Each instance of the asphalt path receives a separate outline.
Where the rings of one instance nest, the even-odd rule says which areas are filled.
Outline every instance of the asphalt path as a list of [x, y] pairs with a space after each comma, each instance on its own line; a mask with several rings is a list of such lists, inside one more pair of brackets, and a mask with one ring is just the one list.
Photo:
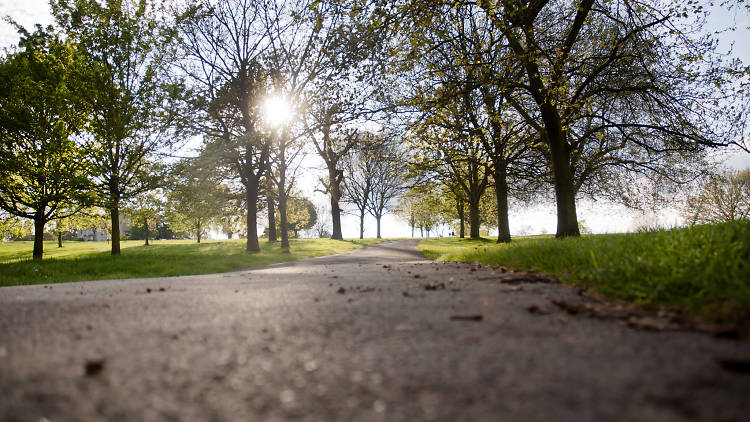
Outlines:
[[415, 241], [393, 241], [338, 255], [221, 274], [12, 287], [0, 288], [0, 421], [262, 421], [285, 420], [336, 421], [500, 421], [747, 421], [750, 416], [750, 342], [717, 338], [700, 332], [659, 327], [659, 321], [640, 324], [620, 317], [595, 317], [577, 310], [605, 306], [572, 287], [551, 283], [545, 275], [503, 272], [499, 269], [428, 261], [415, 249]]

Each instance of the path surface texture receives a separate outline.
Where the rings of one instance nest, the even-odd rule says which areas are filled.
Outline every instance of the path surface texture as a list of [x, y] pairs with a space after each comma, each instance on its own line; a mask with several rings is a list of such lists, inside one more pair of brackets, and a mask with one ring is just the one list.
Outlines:
[[582, 305], [592, 300], [571, 287], [545, 282], [539, 274], [510, 273], [464, 264], [429, 262], [415, 248], [415, 241], [393, 241], [339, 255], [222, 274], [152, 279], [135, 279], [1, 288], [0, 299], [0, 420], [5, 421], [421, 421], [750, 421], [750, 378], [745, 363], [750, 356], [750, 343], [686, 331], [651, 331], [629, 327], [622, 320], [595, 318], [556, 306], [553, 301]]

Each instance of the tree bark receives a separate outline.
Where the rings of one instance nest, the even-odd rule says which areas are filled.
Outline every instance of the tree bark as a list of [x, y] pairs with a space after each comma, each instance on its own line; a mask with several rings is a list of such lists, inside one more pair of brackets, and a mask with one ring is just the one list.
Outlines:
[[494, 180], [495, 178], [495, 189], [497, 204], [497, 213], [498, 235], [497, 243], [506, 243], [511, 241], [511, 236], [509, 226], [509, 218], [507, 174], [507, 169], [504, 162], [497, 162], [495, 165]]
[[287, 196], [285, 187], [286, 185], [286, 169], [285, 144], [283, 141], [279, 152], [279, 170], [278, 203], [280, 222], [281, 249], [288, 252], [290, 247], [289, 240], [289, 228], [287, 212]]
[[198, 223], [197, 226], [196, 230], [197, 238], [197, 243], [201, 244], [202, 228], [202, 227], [200, 223]]
[[38, 211], [34, 219], [34, 237], [33, 256], [33, 260], [41, 260], [43, 256], [44, 229], [46, 222], [44, 216]]
[[272, 197], [269, 192], [267, 199], [268, 217], [268, 238], [269, 242], [273, 242], [277, 241], [276, 223], [275, 212], [275, 207], [274, 202]]
[[575, 198], [575, 192], [570, 164], [570, 153], [568, 145], [565, 141], [560, 119], [550, 105], [542, 114], [547, 132], [547, 142], [550, 148], [551, 164], [553, 174], [557, 212], [557, 228], [556, 237], [580, 236], [578, 225]]
[[381, 221], [382, 215], [377, 215], [376, 217], [377, 225], [376, 223], [377, 229], [377, 233], [376, 237], [377, 239], [381, 239]]
[[[366, 210], [362, 209], [360, 211], [360, 229], [359, 238], [362, 239], [363, 239], [364, 229], [364, 221], [365, 211]], [[412, 238], [413, 236], [413, 227], [412, 229]]]
[[469, 208], [470, 238], [473, 239], [480, 239], [480, 228], [479, 205], [479, 198], [475, 198], [469, 201]]
[[57, 239], [58, 243], [58, 248], [62, 248], [63, 247], [62, 236], [63, 235], [62, 231], [58, 231]]
[[458, 211], [460, 225], [459, 230], [459, 236], [461, 239], [465, 238], [465, 213], [463, 203], [463, 201], [457, 201], [457, 213]]
[[260, 250], [257, 231], [257, 210], [258, 188], [259, 188], [257, 180], [250, 179], [245, 186], [246, 194], [246, 204], [247, 220], [246, 231], [247, 235], [246, 244], [246, 252], [259, 252]]
[[334, 194], [331, 194], [332, 226], [333, 232], [331, 238], [338, 240], [343, 240], [341, 225], [341, 210], [339, 206], [338, 198], [335, 197]]
[[120, 255], [120, 237], [119, 214], [119, 203], [115, 202], [113, 206], [110, 209], [111, 232], [111, 239], [112, 243], [111, 248], [111, 255]]

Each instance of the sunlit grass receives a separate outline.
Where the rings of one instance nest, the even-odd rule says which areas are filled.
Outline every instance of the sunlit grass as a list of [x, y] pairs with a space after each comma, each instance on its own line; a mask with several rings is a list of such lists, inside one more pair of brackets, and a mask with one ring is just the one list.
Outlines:
[[750, 221], [734, 223], [627, 234], [594, 235], [562, 239], [538, 236], [514, 239], [511, 244], [499, 245], [489, 240], [428, 239], [420, 242], [420, 248], [426, 256], [439, 260], [474, 262], [499, 265], [526, 270], [532, 269], [551, 273], [566, 282], [587, 287], [608, 297], [626, 300], [641, 306], [692, 312], [717, 321], [750, 320]]
[[42, 284], [90, 280], [150, 277], [214, 273], [344, 252], [382, 241], [374, 239], [336, 241], [329, 239], [290, 239], [290, 252], [281, 251], [279, 242], [271, 243], [261, 240], [261, 251], [257, 253], [246, 253], [244, 239], [219, 241], [204, 241], [199, 244], [189, 240], [156, 241], [152, 246], [144, 246], [143, 241], [122, 241], [120, 256], [110, 256], [110, 246], [105, 242], [65, 242], [63, 248], [57, 248], [57, 242], [45, 242], [45, 255], [41, 263], [30, 260], [33, 246], [32, 242], [14, 242], [0, 243], [0, 286], [27, 284]]

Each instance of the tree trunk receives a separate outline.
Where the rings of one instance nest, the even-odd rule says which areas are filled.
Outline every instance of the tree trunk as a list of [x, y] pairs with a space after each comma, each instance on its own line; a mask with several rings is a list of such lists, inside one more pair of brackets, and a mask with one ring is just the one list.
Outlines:
[[495, 165], [495, 172], [494, 176], [495, 182], [495, 189], [497, 204], [497, 213], [498, 235], [497, 243], [506, 243], [511, 241], [511, 236], [509, 226], [509, 218], [507, 174], [507, 170], [505, 162], [497, 162]]
[[480, 228], [479, 205], [479, 197], [469, 201], [469, 207], [470, 239], [480, 239]]
[[332, 230], [333, 232], [331, 238], [338, 240], [343, 240], [341, 225], [341, 211], [338, 199], [331, 195], [332, 221]]
[[381, 239], [381, 222], [382, 214], [380, 215], [376, 215], [376, 217], [377, 225], [376, 223], [377, 229], [377, 233], [376, 237], [377, 239]]
[[247, 217], [246, 234], [247, 232], [246, 249], [247, 252], [259, 252], [260, 250], [257, 231], [257, 210], [258, 188], [258, 184], [257, 180], [249, 180], [245, 186], [246, 194], [246, 207]]
[[268, 217], [268, 238], [269, 242], [273, 242], [277, 241], [276, 223], [274, 202], [272, 197], [269, 192], [267, 197]]
[[460, 226], [459, 229], [459, 237], [463, 239], [464, 237], [465, 239], [465, 213], [463, 203], [463, 201], [457, 201], [457, 210], [459, 217]]
[[420, 237], [424, 237], [424, 231], [423, 226], [420, 226]]
[[57, 238], [58, 244], [58, 248], [62, 248], [63, 247], [62, 236], [63, 235], [62, 231], [58, 231]]
[[414, 233], [415, 227], [414, 225], [411, 225], [411, 235], [412, 239], [414, 237]]
[[37, 212], [34, 219], [34, 237], [33, 256], [33, 260], [41, 260], [43, 256], [44, 228], [46, 224], [45, 218], [41, 212]]
[[116, 201], [110, 210], [110, 218], [112, 227], [111, 238], [112, 243], [111, 248], [111, 255], [120, 255], [120, 237], [119, 214], [119, 201]]
[[579, 236], [580, 234], [578, 226], [575, 199], [575, 193], [570, 165], [570, 152], [561, 127], [560, 118], [549, 110], [547, 113], [542, 113], [547, 131], [547, 142], [550, 149], [551, 165], [553, 173], [557, 214], [557, 228], [556, 237]]
[[197, 239], [197, 243], [200, 244], [201, 242], [202, 231], [202, 227], [200, 223], [198, 223], [196, 229]]
[[366, 210], [362, 209], [360, 211], [360, 229], [359, 238], [362, 239], [363, 239], [364, 227], [364, 221], [365, 211]]
[[285, 149], [285, 143], [281, 142], [279, 154], [279, 170], [278, 203], [280, 222], [281, 249], [288, 252], [290, 247], [289, 240], [289, 228], [287, 212], [287, 196], [285, 187], [286, 183], [286, 172]]

